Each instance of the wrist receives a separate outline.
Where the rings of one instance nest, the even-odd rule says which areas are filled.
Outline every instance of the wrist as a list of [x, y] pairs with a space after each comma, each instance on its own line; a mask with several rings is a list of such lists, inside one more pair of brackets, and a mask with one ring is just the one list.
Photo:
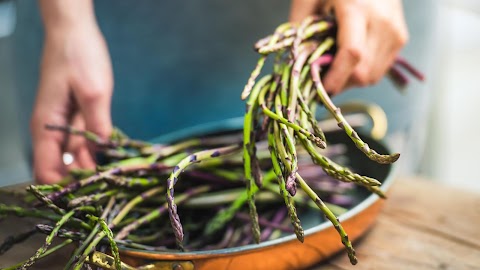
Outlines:
[[82, 29], [97, 28], [94, 11], [92, 0], [65, 1], [63, 0], [39, 0], [40, 7], [44, 26], [46, 34], [66, 33], [64, 31], [71, 31], [77, 29]]

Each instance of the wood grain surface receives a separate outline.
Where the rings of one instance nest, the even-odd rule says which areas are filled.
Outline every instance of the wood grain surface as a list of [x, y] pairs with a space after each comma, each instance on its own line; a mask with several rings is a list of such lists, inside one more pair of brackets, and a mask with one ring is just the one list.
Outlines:
[[352, 267], [344, 254], [339, 254], [328, 261], [314, 268], [315, 270], [334, 269], [353, 269], [357, 270], [370, 269], [397, 269], [402, 270], [413, 269], [417, 270], [436, 269], [443, 270], [472, 269], [480, 269], [480, 194], [466, 192], [434, 182], [417, 179], [403, 179], [396, 182], [392, 188], [392, 192], [375, 224], [367, 234], [359, 241], [355, 245], [359, 261], [358, 265]]

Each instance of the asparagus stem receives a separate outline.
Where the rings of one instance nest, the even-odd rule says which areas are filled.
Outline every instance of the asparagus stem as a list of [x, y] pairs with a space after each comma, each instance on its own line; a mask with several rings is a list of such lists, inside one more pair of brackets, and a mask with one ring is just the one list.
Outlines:
[[[321, 43], [320, 44], [310, 56], [308, 62], [309, 66], [310, 65], [316, 61], [318, 61], [318, 59], [324, 55], [324, 53], [332, 48], [334, 44], [335, 43], [333, 38], [329, 37], [328, 37]], [[321, 66], [322, 63], [328, 58], [323, 58], [323, 61], [316, 62]]]
[[277, 158], [277, 153], [275, 147], [275, 143], [273, 131], [271, 130], [268, 135], [268, 138], [271, 156], [273, 166], [276, 176], [277, 174], [277, 179], [280, 190], [280, 194], [283, 196], [285, 204], [286, 204], [289, 216], [291, 220], [297, 239], [303, 243], [304, 239], [304, 232], [299, 219], [297, 215], [292, 196], [287, 192], [285, 183]]
[[310, 140], [314, 142], [318, 147], [323, 148], [326, 146], [324, 141], [317, 137], [312, 133], [308, 131], [296, 124], [284, 118], [280, 117], [269, 109], [267, 106], [266, 108], [264, 96], [262, 93], [259, 95], [259, 99], [260, 107], [261, 105], [263, 111], [266, 115], [274, 120], [284, 124], [299, 133], [304, 135]]
[[57, 222], [53, 231], [47, 237], [44, 244], [39, 248], [33, 256], [20, 267], [21, 270], [26, 269], [34, 264], [41, 256], [41, 255], [45, 253], [52, 242], [54, 237], [57, 235], [59, 229], [72, 217], [75, 212], [74, 210], [71, 211], [63, 215], [61, 219]]
[[[262, 55], [259, 59], [255, 68], [251, 74], [251, 75], [243, 91], [241, 96], [242, 100], [245, 100], [249, 95], [255, 83], [255, 81], [259, 74], [266, 60], [267, 56], [268, 55]], [[285, 23], [281, 25], [276, 29], [274, 34], [270, 40], [268, 44], [275, 44], [276, 42], [282, 34], [283, 33], [291, 26], [290, 23]]]
[[[140, 218], [126, 226], [116, 235], [115, 239], [118, 240], [124, 239], [128, 234], [136, 229], [141, 226], [158, 218], [162, 215], [168, 210], [170, 214], [171, 204], [168, 202], [162, 205], [158, 208], [152, 211], [148, 214]], [[186, 191], [182, 194], [178, 196], [177, 201], [178, 205], [191, 197], [204, 192], [206, 192], [211, 188], [208, 186], [198, 186], [200, 187], [193, 188]], [[180, 248], [183, 248], [182, 242], [178, 240], [177, 235], [180, 232], [174, 231], [178, 229], [172, 224], [177, 243]], [[180, 223], [181, 236], [183, 241], [183, 230]], [[175, 211], [178, 206], [174, 205]]]
[[[216, 232], [220, 229], [223, 228], [226, 223], [229, 222], [240, 209], [248, 200], [249, 196], [246, 190], [239, 195], [229, 207], [220, 211], [209, 221], [205, 227], [205, 234], [210, 235]], [[264, 185], [266, 185], [276, 178], [276, 176], [273, 170], [271, 170], [265, 174], [264, 179]], [[255, 194], [260, 190], [257, 186], [252, 186], [251, 192]]]
[[85, 131], [76, 129], [70, 126], [62, 126], [49, 124], [45, 126], [48, 130], [54, 130], [64, 132], [68, 134], [79, 135], [101, 147], [116, 148], [121, 147], [125, 147], [140, 148], [149, 146], [150, 144], [144, 142], [138, 141], [130, 140], [126, 138], [119, 139], [117, 136], [117, 140], [106, 140], [100, 137], [94, 133], [89, 131]]
[[286, 181], [285, 185], [287, 190], [291, 196], [295, 196], [296, 192], [295, 175], [298, 170], [296, 152], [294, 149], [293, 154], [285, 149], [284, 144], [282, 141], [283, 135], [285, 140], [289, 140], [290, 135], [286, 129], [283, 129], [284, 132], [281, 134], [279, 131], [277, 123], [271, 123], [273, 129], [276, 147], [277, 147], [277, 153], [284, 166], [282, 167], [286, 170], [284, 174], [282, 170], [282, 175], [285, 175]]
[[97, 222], [101, 227], [103, 231], [106, 235], [109, 241], [111, 249], [114, 259], [114, 265], [116, 270], [122, 270], [120, 256], [119, 254], [118, 247], [114, 239], [113, 234], [111, 230], [105, 221], [106, 220], [91, 215], [87, 215], [87, 218], [89, 218], [92, 220]]
[[[86, 259], [88, 254], [91, 252], [92, 248], [96, 246], [96, 244], [105, 236], [103, 235], [99, 236], [98, 240], [94, 238], [100, 233], [101, 234], [100, 228], [100, 224], [96, 223], [90, 233], [80, 246], [75, 250], [66, 265], [64, 269], [66, 270], [70, 270], [73, 264], [77, 261], [73, 267], [77, 269], [82, 266]], [[111, 209], [112, 209], [115, 202], [115, 198], [111, 197], [105, 207], [101, 216], [102, 219], [106, 218]]]
[[314, 62], [311, 66], [311, 71], [312, 77], [316, 87], [319, 98], [328, 110], [334, 117], [337, 121], [340, 128], [342, 128], [355, 144], [366, 156], [375, 161], [382, 164], [389, 164], [394, 162], [399, 159], [400, 154], [396, 153], [388, 155], [383, 155], [379, 154], [374, 150], [369, 147], [359, 136], [345, 119], [340, 110], [331, 100], [324, 88], [321, 82], [319, 74], [319, 68], [318, 64]]
[[265, 76], [254, 87], [247, 103], [247, 111], [244, 118], [243, 141], [243, 149], [244, 169], [246, 181], [246, 188], [248, 196], [248, 202], [252, 224], [252, 231], [255, 241], [258, 243], [260, 239], [260, 228], [258, 224], [258, 215], [255, 203], [254, 194], [252, 190], [255, 185], [254, 180], [254, 175], [259, 178], [258, 173], [252, 174], [252, 169], [259, 170], [258, 163], [254, 166], [256, 158], [255, 151], [255, 139], [253, 115], [257, 108], [257, 99], [260, 92], [265, 92], [269, 89], [269, 85], [266, 83], [271, 80], [271, 76]]
[[347, 234], [341, 225], [338, 219], [332, 212], [318, 196], [310, 187], [301, 176], [297, 173], [297, 180], [300, 186], [315, 203], [318, 207], [325, 215], [325, 216], [333, 225], [339, 234], [341, 238], [341, 240], [347, 251], [350, 261], [353, 265], [357, 264], [357, 259], [355, 255], [355, 251], [352, 246]]
[[55, 205], [52, 200], [51, 200], [42, 193], [39, 190], [36, 186], [32, 185], [30, 185], [26, 190], [33, 194], [36, 198], [56, 213], [60, 215], [65, 215], [65, 210], [62, 209]]
[[308, 25], [303, 33], [302, 39], [305, 40], [310, 38], [314, 36], [314, 35], [321, 34], [328, 30], [332, 28], [333, 24], [329, 22], [325, 21], [321, 21], [319, 22], [318, 22]]
[[291, 49], [293, 57], [296, 60], [298, 58], [301, 44], [305, 35], [305, 31], [310, 24], [316, 20], [318, 20], [318, 16], [309, 16], [302, 21], [297, 29], [297, 32]]
[[267, 55], [272, 53], [277, 52], [284, 49], [289, 47], [292, 46], [293, 43], [295, 39], [295, 37], [288, 37], [274, 44], [269, 44], [260, 48], [259, 48], [258, 52], [261, 54]]
[[162, 187], [155, 187], [144, 192], [137, 196], [125, 205], [122, 209], [116, 216], [113, 220], [109, 226], [114, 227], [119, 224], [122, 219], [137, 205], [143, 202], [147, 199], [163, 191], [165, 189]]
[[307, 140], [303, 137], [299, 136], [305, 148], [310, 155], [313, 162], [321, 166], [324, 171], [329, 175], [341, 181], [346, 182], [352, 182], [366, 187], [373, 186], [378, 186], [382, 184], [378, 180], [366, 176], [362, 176], [358, 174], [352, 172], [347, 168], [343, 167], [317, 152], [312, 144]]
[[73, 199], [69, 201], [68, 206], [70, 208], [74, 208], [80, 206], [88, 205], [96, 203], [105, 198], [107, 198], [116, 194], [120, 191], [115, 189], [114, 190], [110, 190], [103, 193], [94, 194], [78, 197]]
[[401, 56], [397, 56], [397, 57], [395, 60], [395, 64], [400, 66], [407, 70], [408, 72], [418, 79], [418, 80], [423, 81], [425, 80], [424, 74], [423, 74], [418, 70], [415, 68], [407, 61], [402, 57]]
[[[19, 217], [30, 217], [46, 219], [57, 222], [63, 217], [58, 215], [45, 211], [34, 209], [27, 209], [17, 206], [8, 206], [0, 203], [0, 214], [12, 214]], [[70, 219], [68, 223], [87, 230], [91, 230], [91, 226], [84, 222], [76, 219]]]
[[112, 168], [106, 171], [98, 173], [80, 181], [74, 182], [68, 185], [61, 190], [48, 195], [47, 198], [53, 201], [57, 200], [66, 194], [75, 192], [79, 189], [93, 184], [106, 179], [111, 179], [111, 176], [123, 175], [134, 172], [143, 171], [161, 171], [170, 168], [160, 163], [154, 163], [152, 164], [138, 164], [127, 166]]
[[239, 149], [239, 145], [231, 145], [233, 146], [228, 146], [214, 149], [201, 151], [190, 155], [182, 160], [179, 164], [175, 167], [167, 180], [167, 193], [166, 195], [168, 206], [170, 220], [176, 237], [178, 246], [182, 248], [183, 236], [183, 231], [181, 223], [180, 218], [177, 212], [177, 207], [174, 201], [174, 187], [181, 172], [187, 168], [190, 165], [197, 162], [208, 159], [227, 155], [233, 153]]
[[282, 220], [284, 220], [287, 214], [287, 210], [284, 208], [282, 208], [278, 210], [277, 211], [272, 219], [272, 221], [267, 224], [263, 224], [268, 226], [268, 227], [262, 231], [261, 237], [262, 241], [265, 241], [269, 239], [269, 238], [272, 234], [274, 230], [280, 230], [286, 232], [294, 232], [288, 227], [284, 227], [281, 223]]

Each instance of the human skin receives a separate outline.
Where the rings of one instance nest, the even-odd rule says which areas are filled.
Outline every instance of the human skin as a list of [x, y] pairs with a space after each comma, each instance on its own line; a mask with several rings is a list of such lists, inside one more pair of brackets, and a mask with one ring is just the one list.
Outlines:
[[63, 163], [62, 154], [69, 151], [74, 157], [74, 162], [68, 168], [93, 168], [95, 164], [88, 144], [83, 138], [71, 137], [67, 139], [65, 135], [58, 132], [52, 132], [45, 129], [45, 124], [71, 125], [77, 128], [90, 130], [105, 138], [110, 134], [112, 129], [110, 107], [113, 85], [113, 77], [111, 63], [106, 43], [97, 25], [91, 0], [74, 1], [54, 0], [39, 0], [45, 31], [45, 36], [37, 95], [31, 121], [31, 129], [33, 142], [34, 174], [35, 179], [41, 183], [51, 183], [59, 181], [65, 174], [68, 167]]
[[326, 90], [332, 94], [337, 94], [348, 88], [356, 86], [363, 87], [377, 83], [389, 69], [401, 49], [406, 43], [408, 39], [408, 32], [404, 17], [402, 4], [401, 0], [293, 0], [289, 19], [294, 22], [300, 21], [307, 16], [321, 12], [333, 12], [338, 25], [337, 44], [338, 49], [331, 67], [323, 81]]

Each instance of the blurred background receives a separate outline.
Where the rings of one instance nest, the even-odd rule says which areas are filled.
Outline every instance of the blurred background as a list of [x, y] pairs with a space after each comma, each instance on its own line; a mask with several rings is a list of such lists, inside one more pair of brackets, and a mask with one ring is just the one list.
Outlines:
[[[245, 106], [238, 96], [258, 58], [251, 48], [256, 40], [268, 34], [288, 17], [289, 1], [201, 1], [190, 1], [179, 3], [159, 3], [155, 1], [142, 1], [142, 6], [132, 0], [116, 2], [95, 1], [98, 22], [107, 41], [112, 58], [115, 80], [115, 89], [112, 104], [113, 122], [133, 138], [146, 139], [194, 125], [242, 115]], [[480, 117], [480, 89], [476, 82], [477, 64], [480, 60], [480, 2], [475, 0], [454, 1], [406, 0], [404, 6], [411, 40], [401, 54], [425, 74], [427, 79], [423, 84], [412, 79], [409, 87], [402, 92], [396, 91], [392, 83], [385, 79], [373, 88], [350, 90], [333, 100], [338, 104], [351, 100], [360, 100], [379, 104], [386, 112], [390, 123], [386, 141], [391, 148], [402, 153], [399, 163], [399, 177], [415, 175], [480, 193], [480, 175], [474, 172], [480, 150], [480, 122], [475, 118]], [[43, 34], [37, 3], [25, 0], [0, 0], [0, 186], [31, 180], [31, 146], [28, 126], [35, 96]]]

